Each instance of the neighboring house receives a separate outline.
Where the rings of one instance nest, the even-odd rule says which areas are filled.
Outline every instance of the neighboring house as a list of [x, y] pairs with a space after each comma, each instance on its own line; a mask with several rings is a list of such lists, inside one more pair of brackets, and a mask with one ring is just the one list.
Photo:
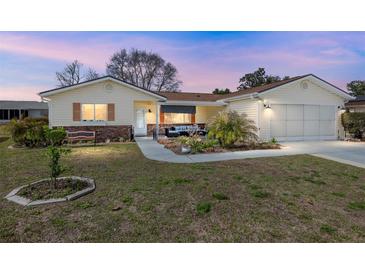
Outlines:
[[47, 103], [40, 102], [34, 101], [0, 101], [0, 123], [6, 123], [13, 119], [18, 119], [21, 117], [33, 117], [31, 118], [48, 117], [48, 107]]
[[365, 95], [360, 95], [362, 96], [358, 96], [353, 100], [352, 100], [345, 104], [345, 107], [351, 112], [365, 112]]
[[217, 95], [205, 93], [167, 92], [158, 93], [143, 89], [112, 77], [108, 76], [67, 87], [54, 89], [38, 93], [42, 98], [48, 101], [50, 126], [55, 127], [61, 126], [69, 130], [96, 130], [99, 141], [121, 137], [129, 138], [133, 133], [137, 136], [151, 135], [154, 128], [162, 128], [178, 124], [205, 124], [221, 110], [234, 110], [240, 113], [246, 113], [249, 119], [254, 121], [258, 129], [258, 134], [261, 139], [268, 140], [274, 137], [280, 140], [336, 139], [343, 136], [343, 131], [339, 117], [344, 108], [344, 103], [355, 98], [339, 88], [311, 74], [309, 74], [266, 85], [223, 95]]

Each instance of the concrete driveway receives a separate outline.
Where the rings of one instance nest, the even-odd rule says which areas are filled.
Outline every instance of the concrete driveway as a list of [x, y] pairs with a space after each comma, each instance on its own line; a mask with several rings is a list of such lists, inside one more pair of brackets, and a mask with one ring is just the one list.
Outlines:
[[365, 168], [365, 143], [361, 143], [338, 141], [316, 141], [286, 142], [280, 143], [284, 146], [282, 149], [268, 150], [257, 150], [216, 153], [188, 155], [177, 155], [171, 151], [165, 148], [160, 144], [148, 137], [137, 137], [136, 141], [142, 152], [148, 159], [166, 162], [179, 163], [188, 163], [209, 162], [239, 159], [282, 156], [304, 154], [310, 154], [315, 156], [340, 162], [360, 167]]
[[360, 167], [365, 168], [365, 143], [356, 142], [334, 141], [314, 141], [310, 142], [290, 142], [282, 143], [285, 147], [285, 148], [297, 154], [310, 154], [319, 157], [336, 161]]

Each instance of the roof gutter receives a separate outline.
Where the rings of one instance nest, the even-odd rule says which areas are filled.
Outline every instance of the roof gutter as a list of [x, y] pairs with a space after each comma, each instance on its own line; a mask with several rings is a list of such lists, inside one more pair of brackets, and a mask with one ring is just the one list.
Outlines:
[[160, 104], [165, 105], [177, 105], [196, 106], [223, 106], [227, 105], [227, 103], [222, 101], [191, 101], [173, 100], [168, 100]]
[[259, 98], [259, 96], [257, 92], [254, 93], [241, 95], [228, 98], [224, 99], [217, 100], [217, 102], [223, 102], [227, 103], [240, 100], [251, 99], [255, 99]]

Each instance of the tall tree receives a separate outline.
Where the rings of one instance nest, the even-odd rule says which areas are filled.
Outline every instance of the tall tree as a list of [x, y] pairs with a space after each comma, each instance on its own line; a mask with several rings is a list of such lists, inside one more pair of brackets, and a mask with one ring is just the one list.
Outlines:
[[219, 89], [217, 88], [213, 90], [212, 93], [214, 94], [218, 94], [222, 95], [223, 94], [227, 94], [231, 92], [230, 89], [226, 88], [227, 89]]
[[280, 76], [270, 75], [266, 74], [266, 72], [264, 68], [258, 68], [257, 70], [251, 73], [248, 73], [244, 75], [244, 76], [240, 78], [239, 83], [240, 85], [236, 88], [239, 90], [246, 89], [276, 82], [283, 80], [286, 80], [290, 78], [289, 76], [286, 76], [282, 78]]
[[85, 80], [91, 80], [95, 79], [100, 78], [100, 74], [96, 72], [97, 71], [91, 68], [89, 68], [86, 73], [84, 77], [85, 77]]
[[347, 84], [347, 88], [354, 96], [365, 95], [365, 80], [354, 80]]
[[108, 74], [115, 77], [145, 89], [159, 92], [162, 91], [178, 91], [182, 82], [176, 78], [178, 72], [175, 66], [170, 63], [165, 61], [161, 56], [155, 53], [146, 52], [145, 50], [132, 49], [129, 51], [122, 49], [112, 55], [106, 69], [107, 73]]
[[60, 72], [56, 72], [56, 78], [58, 82], [58, 87], [63, 87], [73, 85], [79, 83], [84, 80], [92, 80], [100, 77], [99, 74], [93, 69], [91, 68], [90, 67], [86, 73], [83, 73], [82, 69], [84, 65], [77, 60], [74, 60], [72, 63], [66, 64], [65, 68]]

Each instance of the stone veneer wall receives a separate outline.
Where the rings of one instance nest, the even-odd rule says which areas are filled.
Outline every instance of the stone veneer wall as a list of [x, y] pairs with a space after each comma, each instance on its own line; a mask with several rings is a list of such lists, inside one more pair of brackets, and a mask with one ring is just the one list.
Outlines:
[[[160, 135], [164, 135], [165, 133], [165, 128], [168, 128], [174, 126], [182, 126], [193, 125], [197, 125], [202, 128], [205, 128], [205, 124], [203, 123], [194, 124], [190, 123], [185, 123], [187, 124], [160, 124], [159, 127], [159, 133]], [[152, 136], [156, 125], [154, 124], [147, 124], [147, 134], [148, 136]]]
[[96, 133], [96, 141], [99, 142], [105, 142], [108, 138], [112, 141], [119, 141], [119, 138], [122, 137], [127, 140], [131, 140], [132, 139], [133, 131], [133, 127], [130, 125], [122, 125], [118, 126], [73, 126], [63, 127], [68, 131], [95, 131]]

